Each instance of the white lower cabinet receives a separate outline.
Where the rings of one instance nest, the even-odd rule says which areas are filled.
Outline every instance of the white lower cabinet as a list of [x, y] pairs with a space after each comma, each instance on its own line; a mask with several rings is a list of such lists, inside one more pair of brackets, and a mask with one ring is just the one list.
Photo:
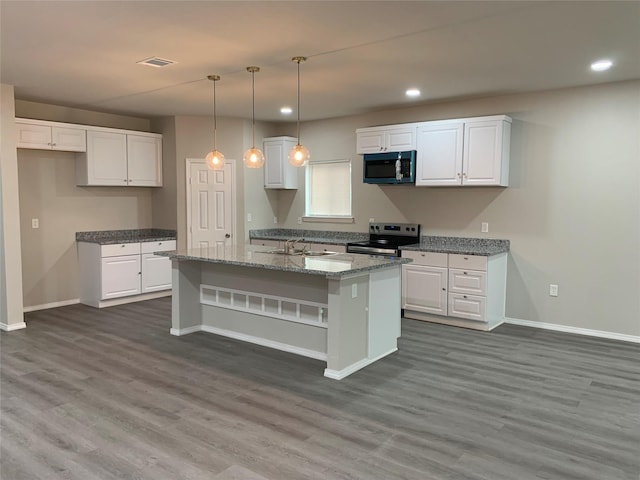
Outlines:
[[403, 257], [408, 257], [414, 260], [411, 264], [402, 265], [402, 307], [413, 311], [443, 315], [447, 315], [447, 254], [426, 252], [403, 252]]
[[413, 259], [412, 263], [403, 265], [402, 288], [403, 292], [402, 301], [405, 317], [483, 330], [489, 330], [504, 322], [506, 293], [506, 253], [489, 256], [484, 256], [408, 251], [403, 251], [403, 257]]
[[107, 299], [139, 294], [141, 290], [141, 263], [140, 254], [135, 255], [130, 255], [102, 258], [101, 263], [101, 299]]
[[78, 256], [80, 291], [80, 302], [95, 307], [102, 307], [150, 298], [149, 294], [157, 294], [167, 295], [172, 286], [171, 277], [171, 260], [167, 257], [156, 256], [152, 252], [172, 250], [176, 248], [175, 240], [151, 242], [134, 242], [118, 244], [101, 245], [87, 242], [78, 242]]

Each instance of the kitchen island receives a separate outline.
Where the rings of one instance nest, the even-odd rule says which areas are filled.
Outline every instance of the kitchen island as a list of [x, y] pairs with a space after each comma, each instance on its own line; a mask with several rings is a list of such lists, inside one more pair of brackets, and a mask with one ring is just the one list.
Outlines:
[[341, 379], [397, 350], [397, 339], [400, 335], [401, 265], [412, 260], [379, 258], [356, 254], [286, 255], [263, 246], [235, 245], [222, 249], [190, 249], [157, 253], [172, 258], [173, 305], [171, 335], [182, 335], [198, 331], [203, 331], [238, 339], [326, 361], [325, 377]]

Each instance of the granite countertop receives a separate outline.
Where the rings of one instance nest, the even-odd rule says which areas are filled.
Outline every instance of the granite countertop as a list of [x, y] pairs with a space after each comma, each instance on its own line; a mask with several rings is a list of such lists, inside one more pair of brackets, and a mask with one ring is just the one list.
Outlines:
[[149, 229], [113, 230], [101, 231], [76, 232], [76, 241], [95, 243], [104, 245], [109, 244], [144, 242], [176, 240], [176, 230], [158, 229], [151, 228]]
[[423, 236], [420, 243], [400, 247], [400, 250], [434, 252], [459, 254], [488, 256], [508, 252], [510, 248], [510, 240], [479, 238], [455, 237], [433, 236]]
[[359, 232], [342, 232], [313, 230], [295, 229], [273, 228], [274, 229], [249, 230], [249, 239], [279, 240], [285, 240], [301, 238], [310, 243], [326, 244], [345, 245], [351, 242], [364, 241], [368, 240], [370, 234]]
[[156, 252], [156, 255], [169, 257], [178, 260], [198, 261], [222, 264], [242, 266], [326, 276], [327, 277], [339, 277], [350, 274], [388, 268], [411, 262], [411, 259], [393, 258], [381, 258], [355, 254], [337, 254], [317, 256], [288, 255], [269, 253], [273, 248], [246, 244], [248, 245], [234, 245], [221, 250], [215, 248], [199, 249], [181, 249], [176, 251]]

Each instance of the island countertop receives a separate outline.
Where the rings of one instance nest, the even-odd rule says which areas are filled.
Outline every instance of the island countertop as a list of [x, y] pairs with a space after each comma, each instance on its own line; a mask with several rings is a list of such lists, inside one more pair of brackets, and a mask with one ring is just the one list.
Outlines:
[[274, 248], [245, 244], [228, 246], [224, 249], [209, 248], [181, 249], [175, 251], [157, 252], [156, 255], [165, 256], [178, 260], [197, 261], [293, 272], [332, 277], [340, 277], [357, 273], [388, 268], [411, 262], [408, 258], [384, 258], [358, 254], [334, 254], [318, 256], [292, 255], [269, 253]]

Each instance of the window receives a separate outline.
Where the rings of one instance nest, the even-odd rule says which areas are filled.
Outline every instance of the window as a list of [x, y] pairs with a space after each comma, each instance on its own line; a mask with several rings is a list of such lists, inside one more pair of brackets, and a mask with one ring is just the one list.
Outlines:
[[314, 221], [324, 218], [334, 220], [344, 219], [351, 222], [351, 160], [334, 160], [332, 161], [317, 161], [309, 163], [306, 174], [306, 220]]

